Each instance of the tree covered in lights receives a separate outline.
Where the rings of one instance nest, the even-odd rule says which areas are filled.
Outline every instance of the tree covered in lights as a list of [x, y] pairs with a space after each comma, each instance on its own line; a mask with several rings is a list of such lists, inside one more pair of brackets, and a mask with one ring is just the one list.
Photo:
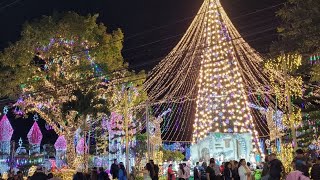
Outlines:
[[201, 59], [200, 75], [198, 81], [198, 91], [196, 113], [195, 117], [193, 141], [196, 141], [205, 137], [210, 132], [217, 132], [234, 133], [249, 132], [254, 133], [254, 126], [248, 105], [248, 102], [242, 77], [236, 60], [235, 51], [232, 44], [232, 40], [226, 27], [222, 20], [223, 18], [215, 1], [210, 1], [209, 9], [206, 14], [205, 28], [204, 37], [205, 41], [203, 45], [203, 49]]
[[277, 12], [277, 16], [280, 18], [281, 22], [277, 30], [279, 36], [278, 41], [274, 42], [271, 47], [271, 54], [278, 55], [281, 53], [298, 53], [302, 55], [301, 66], [293, 72], [291, 72], [291, 76], [301, 76], [303, 81], [303, 86], [299, 87], [303, 89], [301, 97], [297, 97], [291, 100], [293, 104], [297, 109], [301, 109], [301, 122], [297, 127], [297, 141], [299, 147], [307, 149], [313, 144], [312, 142], [317, 139], [318, 128], [320, 124], [319, 117], [319, 92], [317, 85], [320, 79], [320, 71], [319, 58], [320, 48], [319, 44], [320, 38], [318, 31], [320, 27], [320, 15], [319, 2], [315, 1], [291, 0], [287, 0], [284, 6]]
[[141, 76], [144, 77], [143, 73], [137, 75], [126, 70], [128, 66], [124, 62], [121, 54], [123, 34], [119, 28], [111, 33], [107, 33], [107, 28], [102, 24], [97, 24], [96, 22], [98, 15], [93, 15], [81, 16], [73, 12], [52, 15], [46, 16], [24, 25], [21, 35], [21, 39], [8, 47], [0, 55], [0, 67], [2, 72], [0, 76], [1, 83], [8, 86], [0, 86], [0, 96], [6, 96], [18, 99], [16, 106], [20, 108], [25, 115], [29, 112], [36, 112], [54, 129], [57, 134], [65, 136], [67, 143], [67, 156], [69, 165], [72, 166], [71, 162], [75, 159], [74, 136], [74, 132], [80, 127], [90, 131], [90, 125], [93, 121], [100, 120], [103, 115], [108, 114], [111, 107], [112, 102], [111, 98], [118, 89], [119, 83], [126, 82]]
[[301, 108], [302, 116], [302, 123], [297, 127], [298, 135], [298, 146], [306, 150], [314, 150], [320, 148], [320, 145], [318, 140], [319, 136], [320, 120], [320, 113], [319, 109], [320, 105], [320, 89], [319, 87], [312, 84], [305, 84], [303, 88], [304, 89], [302, 97], [294, 100], [294, 104], [299, 107]]
[[[320, 37], [318, 31], [320, 27], [320, 14], [319, 1], [287, 0], [285, 4], [277, 13], [277, 17], [279, 17], [281, 21], [280, 25], [277, 30], [279, 35], [278, 41], [274, 42], [271, 47], [271, 52], [274, 54], [278, 54], [281, 52], [289, 53], [296, 52], [303, 54], [305, 60], [310, 59], [315, 61], [318, 57], [316, 58], [320, 52], [320, 46], [319, 48]], [[307, 61], [304, 61], [303, 66], [301, 69], [300, 73], [306, 75], [311, 76], [312, 81], [320, 81], [320, 65], [316, 64], [311, 66]]]

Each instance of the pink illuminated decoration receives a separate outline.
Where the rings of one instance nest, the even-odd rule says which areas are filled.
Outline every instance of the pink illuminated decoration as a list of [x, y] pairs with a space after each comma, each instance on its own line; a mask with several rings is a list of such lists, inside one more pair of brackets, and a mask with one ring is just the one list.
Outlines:
[[51, 164], [51, 169], [54, 173], [57, 169], [56, 162], [56, 160], [50, 159], [49, 160]]
[[58, 150], [66, 150], [67, 148], [67, 142], [64, 136], [65, 135], [60, 135], [62, 136], [59, 136], [54, 145], [55, 149]]
[[0, 122], [0, 141], [4, 142], [5, 141], [10, 141], [13, 133], [13, 129], [5, 113]]
[[34, 115], [34, 121], [35, 121], [33, 125], [29, 131], [27, 135], [29, 143], [35, 145], [40, 145], [41, 143], [42, 137], [43, 137], [40, 129], [37, 122], [38, 118], [38, 115]]
[[76, 148], [76, 150], [77, 154], [81, 155], [84, 154], [84, 150], [88, 151], [86, 150], [88, 150], [87, 145], [86, 146], [83, 136], [78, 142]]

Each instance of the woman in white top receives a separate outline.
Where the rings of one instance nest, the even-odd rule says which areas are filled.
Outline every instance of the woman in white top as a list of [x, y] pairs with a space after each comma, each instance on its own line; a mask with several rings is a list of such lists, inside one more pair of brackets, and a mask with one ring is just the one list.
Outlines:
[[152, 180], [151, 176], [152, 178], [153, 176], [153, 172], [152, 167], [150, 163], [147, 163], [144, 170], [143, 171], [143, 176], [144, 180]]
[[238, 174], [239, 172], [240, 180], [251, 180], [251, 172], [249, 168], [247, 167], [245, 159], [241, 159], [239, 163]]
[[179, 164], [179, 169], [177, 173], [178, 180], [186, 180], [187, 178], [187, 174], [182, 164]]

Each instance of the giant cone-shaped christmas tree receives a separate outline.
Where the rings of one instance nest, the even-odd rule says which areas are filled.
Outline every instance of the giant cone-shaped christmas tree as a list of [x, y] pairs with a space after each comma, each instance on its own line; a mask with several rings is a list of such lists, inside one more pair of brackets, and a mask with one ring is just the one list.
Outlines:
[[234, 49], [233, 50], [232, 40], [224, 23], [223, 22], [221, 13], [219, 11], [220, 8], [215, 0], [210, 0], [209, 8], [206, 14], [204, 38], [203, 49], [201, 59], [201, 63], [200, 74], [198, 84], [199, 89], [198, 91], [196, 113], [194, 127], [193, 141], [194, 142], [203, 138], [210, 132], [238, 133], [245, 132], [252, 132], [254, 128], [247, 98], [242, 77], [238, 66]]
[[148, 92], [148, 100], [150, 103], [154, 102], [158, 105], [154, 109], [153, 114], [160, 114], [170, 108], [171, 110], [170, 114], [164, 118], [164, 124], [161, 136], [163, 140], [172, 141], [188, 141], [192, 139], [194, 144], [195, 143], [207, 136], [210, 132], [233, 133], [252, 133], [253, 140], [253, 144], [258, 151], [258, 132], [263, 136], [268, 136], [269, 133], [265, 119], [265, 115], [259, 111], [268, 107], [275, 107], [275, 100], [272, 94], [276, 91], [270, 85], [269, 76], [274, 76], [280, 84], [286, 81], [283, 75], [273, 69], [264, 69], [262, 66], [264, 59], [245, 41], [232, 23], [227, 14], [218, 0], [205, 0], [183, 37], [172, 50], [150, 73], [144, 85], [145, 92]]

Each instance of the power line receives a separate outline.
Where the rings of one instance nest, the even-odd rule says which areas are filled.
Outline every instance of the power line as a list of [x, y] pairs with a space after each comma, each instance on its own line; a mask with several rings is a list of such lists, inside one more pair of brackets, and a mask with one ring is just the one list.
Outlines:
[[[84, 85], [85, 84], [94, 80], [101, 80], [98, 78], [103, 78], [103, 77], [112, 75], [112, 73], [120, 72], [123, 71], [128, 70], [124, 67], [120, 68], [111, 72], [102, 74], [98, 76], [93, 77], [89, 79], [81, 79], [76, 81], [70, 82], [67, 84], [56, 86], [56, 88], [64, 88], [72, 84]], [[205, 47], [196, 48], [188, 49], [190, 50], [180, 52], [175, 55], [176, 56], [180, 56], [180, 54], [185, 53], [197, 51], [203, 50], [202, 49], [210, 47], [211, 46], [203, 46]], [[28, 94], [29, 94], [46, 93], [53, 92], [56, 90], [48, 90], [42, 91], [44, 90], [38, 90], [40, 91], [28, 92]], [[145, 77], [139, 77], [141, 78], [131, 79], [131, 80], [119, 83], [117, 84], [124, 84], [130, 82], [132, 82], [145, 79]], [[123, 79], [134, 77], [134, 76], [129, 75], [131, 76], [127, 76], [111, 79], [107, 81], [111, 81], [110, 82]], [[164, 57], [159, 57], [154, 59], [154, 60], [143, 64], [147, 64], [161, 61], [162, 59], [166, 57], [167, 56], [162, 56]], [[237, 45], [247, 43], [245, 42], [243, 43], [234, 44]], [[198, 64], [198, 65], [192, 67], [196, 67], [200, 65]], [[137, 67], [142, 65], [140, 64], [141, 65], [137, 65]], [[252, 52], [250, 53], [254, 53], [256, 52]], [[238, 38], [233, 39], [234, 40]], [[170, 56], [173, 57], [175, 57], [174, 56]]]
[[22, 0], [16, 0], [8, 4], [3, 6], [4, 7], [0, 7], [0, 11], [4, 9], [17, 3]]
[[[112, 75], [112, 73], [120, 72], [128, 69], [124, 67], [118, 69], [108, 73], [102, 74], [100, 76], [96, 76], [90, 79], [86, 79], [84, 80], [82, 79], [77, 81], [71, 82], [67, 84], [58, 86], [56, 87], [62, 88], [60, 87], [65, 87], [73, 83], [77, 83], [84, 84], [89, 81], [93, 80], [107, 76]], [[135, 66], [131, 67], [132, 68], [140, 67], [144, 65], [146, 65], [157, 62], [161, 61], [164, 58], [168, 56], [162, 56], [160, 57], [151, 59], [154, 61], [148, 61], [147, 63], [139, 64]], [[208, 48], [208, 46], [204, 46], [206, 47], [196, 48], [192, 48], [187, 51], [183, 51], [179, 53], [175, 53], [177, 54], [175, 56], [179, 56], [182, 53], [187, 53], [193, 51], [191, 52], [198, 50], [198, 51], [204, 48]], [[123, 79], [132, 77], [134, 76], [126, 76], [118, 78], [109, 80], [109, 81]], [[145, 79], [144, 77], [142, 78], [134, 79], [130, 81], [119, 83], [120, 84], [126, 83], [139, 80]], [[52, 92], [50, 91], [36, 91], [34, 92], [29, 92], [29, 94], [33, 94], [41, 92]], [[247, 41], [249, 42], [253, 42], [262, 38], [263, 37], [259, 37], [254, 40], [250, 41]], [[243, 44], [247, 43], [247, 42], [243, 42], [243, 43], [234, 44], [236, 45]], [[238, 37], [231, 40], [235, 40], [241, 38], [243, 37]], [[250, 53], [255, 53], [256, 51], [252, 52]], [[175, 57], [174, 56], [170, 56], [173, 57]], [[275, 34], [270, 34], [273, 35]]]
[[275, 5], [274, 5], [261, 9], [257, 10], [253, 12], [248, 13], [243, 15], [238, 16], [232, 19], [234, 19], [234, 20], [244, 17], [254, 14], [265, 11], [266, 10], [272, 9], [279, 6], [286, 4], [284, 3], [280, 3]]
[[[123, 38], [126, 40], [127, 39], [131, 39], [131, 38], [139, 36], [144, 34], [147, 33], [161, 29], [165, 28], [166, 27], [180, 23], [194, 18], [207, 12], [206, 10], [205, 12], [199, 13], [193, 16], [191, 16], [175, 21], [175, 22], [163, 25], [150, 29], [140, 32], [131, 36], [127, 38]], [[238, 16], [232, 19], [237, 19], [261, 12], [265, 11], [266, 10], [272, 9], [279, 6], [283, 5], [285, 3], [281, 3], [274, 5], [266, 7], [267, 8], [260, 9], [253, 12], [248, 13]]]
[[[186, 32], [182, 33], [181, 33], [167, 37], [166, 37], [162, 39], [150, 42], [143, 44], [140, 45], [132, 48], [126, 49], [125, 49], [121, 52], [125, 52], [134, 50], [151, 45], [168, 40], [183, 36], [185, 33]], [[262, 26], [264, 27], [268, 27], [268, 28], [255, 32], [247, 34], [237, 38], [235, 39], [249, 37], [255, 35], [267, 32], [273, 30], [275, 30], [275, 27], [273, 26], [268, 25], [266, 26]]]
[[[158, 40], [150, 43], [144, 44], [138, 47], [135, 48], [144, 47], [150, 44], [153, 44], [157, 42], [163, 41], [169, 39], [180, 36], [182, 34], [177, 34], [179, 35], [176, 35], [162, 39], [163, 40]], [[252, 14], [263, 11], [263, 10], [268, 9], [273, 7], [275, 6], [270, 6], [272, 7], [262, 9], [262, 10], [255, 11], [255, 12], [249, 13], [247, 14]], [[84, 49], [86, 50], [82, 50], [77, 52], [73, 52], [72, 54], [84, 51], [88, 51], [90, 49]], [[156, 29], [160, 29], [165, 26], [167, 26], [165, 25], [163, 26], [161, 26], [157, 28], [153, 28]], [[136, 35], [140, 34], [142, 33], [140, 33], [137, 34], [130, 37], [138, 36]], [[188, 18], [183, 18], [185, 19], [178, 21], [180, 22]], [[264, 32], [268, 30], [270, 29], [265, 29], [267, 30], [261, 31]], [[259, 33], [260, 32], [255, 32], [255, 34]], [[242, 17], [245, 16], [247, 15], [242, 15]], [[151, 30], [153, 29], [149, 30], [149, 31], [153, 31]], [[195, 17], [194, 15], [193, 17]], [[158, 57], [157, 59], [159, 59]]]

